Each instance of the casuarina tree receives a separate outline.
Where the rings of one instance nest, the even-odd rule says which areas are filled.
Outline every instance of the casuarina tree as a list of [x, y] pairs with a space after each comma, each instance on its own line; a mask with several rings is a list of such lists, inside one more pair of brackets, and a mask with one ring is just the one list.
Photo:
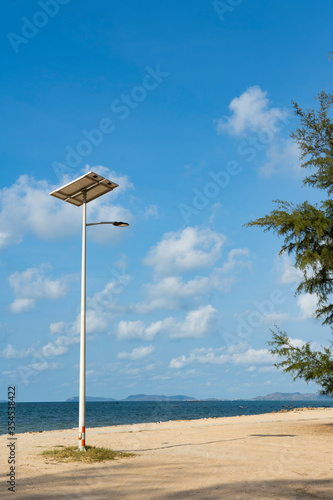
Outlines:
[[[299, 146], [301, 165], [309, 173], [303, 180], [304, 184], [320, 190], [323, 194], [323, 200], [317, 204], [312, 204], [307, 201], [300, 204], [277, 200], [275, 209], [268, 215], [248, 223], [247, 226], [259, 226], [267, 230], [271, 230], [284, 239], [280, 254], [288, 253], [294, 256], [294, 267], [301, 271], [302, 278], [296, 292], [297, 294], [306, 293], [315, 294], [318, 300], [315, 316], [324, 324], [333, 326], [333, 202], [332, 198], [333, 188], [333, 126], [332, 117], [333, 95], [322, 91], [317, 98], [318, 104], [317, 109], [303, 109], [293, 101], [294, 110], [301, 123], [291, 136]], [[273, 337], [269, 343], [271, 353], [278, 355], [282, 360], [274, 365], [292, 374], [295, 379], [299, 378], [309, 381], [316, 381], [321, 387], [320, 393], [333, 396], [333, 354], [332, 345], [319, 351], [312, 350], [309, 342], [301, 346], [294, 345], [285, 332], [277, 328], [272, 331]]]

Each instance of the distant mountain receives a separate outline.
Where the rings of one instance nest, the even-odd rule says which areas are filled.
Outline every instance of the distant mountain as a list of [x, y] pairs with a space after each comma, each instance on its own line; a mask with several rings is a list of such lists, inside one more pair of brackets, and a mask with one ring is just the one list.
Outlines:
[[292, 393], [286, 393], [276, 392], [263, 396], [259, 396], [251, 399], [254, 401], [287, 401], [285, 400], [292, 401], [309, 401], [332, 400], [332, 398], [321, 395], [317, 393], [308, 393], [302, 394], [298, 392]]
[[[183, 395], [170, 396], [158, 395], [154, 395], [139, 394], [135, 395], [131, 395], [124, 399], [118, 400], [111, 398], [94, 397], [86, 396], [86, 402], [93, 401], [128, 401], [126, 402], [135, 401], [191, 401], [196, 400], [196, 398]], [[67, 399], [66, 402], [78, 402], [80, 397], [76, 396]]]
[[120, 401], [191, 401], [196, 400], [196, 398], [187, 396], [185, 395], [167, 396], [161, 395], [154, 395], [138, 394], [136, 395], [131, 395]]
[[[99, 401], [116, 401], [116, 400], [112, 398], [94, 397], [86, 396], [86, 400], [87, 402], [92, 401], [98, 402]], [[66, 399], [66, 402], [77, 402], [79, 401], [79, 397], [77, 396]]]
[[[229, 400], [210, 398], [197, 400], [197, 398], [184, 395], [167, 396], [163, 395], [155, 395], [137, 394], [135, 395], [131, 395], [124, 399], [120, 399], [118, 400], [111, 398], [96, 397], [86, 396], [86, 400], [87, 402], [120, 401], [126, 402], [145, 401], [167, 401], [171, 402], [180, 401], [227, 401]], [[325, 401], [332, 400], [332, 398], [321, 395], [317, 393], [308, 393], [302, 394], [298, 392], [292, 393], [286, 393], [277, 392], [262, 396], [258, 396], [249, 400], [256, 401]], [[78, 402], [80, 397], [76, 396], [67, 399], [66, 402]]]

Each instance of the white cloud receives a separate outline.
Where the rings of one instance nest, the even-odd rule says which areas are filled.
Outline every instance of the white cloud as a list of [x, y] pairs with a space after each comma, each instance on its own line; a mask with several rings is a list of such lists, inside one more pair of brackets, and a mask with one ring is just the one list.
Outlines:
[[277, 323], [284, 320], [288, 319], [288, 315], [286, 313], [282, 313], [282, 312], [277, 311], [269, 314], [263, 314], [263, 319], [265, 323]]
[[[130, 224], [133, 220], [133, 216], [129, 210], [119, 205], [108, 203], [108, 200], [101, 197], [89, 203], [89, 221], [93, 222], [112, 221], [123, 221]], [[114, 241], [119, 241], [126, 233], [126, 228], [118, 228], [107, 225], [102, 225], [94, 228], [89, 228], [92, 230], [87, 232], [87, 236], [98, 243], [108, 243]]]
[[122, 352], [117, 355], [118, 360], [119, 359], [123, 359], [138, 360], [145, 358], [154, 352], [155, 348], [151, 345], [147, 346], [143, 346], [135, 348], [130, 352]]
[[278, 368], [277, 368], [274, 366], [265, 366], [263, 367], [259, 367], [257, 371], [260, 373], [264, 373], [277, 372]]
[[170, 380], [171, 377], [166, 375], [156, 375], [152, 377], [152, 380]]
[[217, 315], [217, 310], [210, 305], [202, 306], [196, 310], [189, 311], [184, 320], [177, 320], [173, 317], [169, 317], [152, 323], [147, 326], [142, 320], [132, 321], [122, 321], [118, 324], [117, 333], [118, 340], [140, 339], [145, 340], [151, 340], [159, 333], [163, 333], [172, 338], [200, 338], [210, 334], [216, 329]]
[[145, 336], [147, 340], [148, 340], [155, 337], [158, 333], [162, 331], [164, 326], [164, 322], [162, 321], [152, 322], [145, 330]]
[[[255, 349], [248, 345], [247, 341], [227, 347], [217, 348], [205, 348], [193, 349], [188, 356], [184, 355], [171, 359], [169, 368], [176, 369], [180, 369], [186, 366], [193, 364], [223, 365], [228, 363], [235, 366], [242, 365], [249, 365], [246, 369], [247, 372], [254, 372], [263, 373], [274, 372], [278, 369], [273, 365], [278, 359], [278, 355], [272, 355], [268, 349]], [[301, 347], [306, 343], [298, 339], [291, 339], [293, 345]], [[320, 345], [315, 342], [311, 344], [311, 348], [317, 350], [322, 350]]]
[[183, 355], [170, 361], [169, 368], [182, 368], [187, 365], [195, 363], [204, 364], [223, 364], [230, 363], [234, 365], [250, 365], [249, 371], [254, 371], [253, 365], [269, 364], [274, 362], [274, 356], [266, 349], [261, 349], [257, 350], [248, 346], [246, 342], [245, 342], [231, 346], [213, 349], [214, 348], [205, 348], [195, 349], [191, 351], [189, 356], [187, 357]]
[[146, 333], [146, 329], [143, 321], [139, 320], [135, 321], [123, 321], [125, 320], [119, 322], [117, 330], [117, 336], [118, 340], [141, 339], [148, 340], [152, 340], [155, 335], [153, 334]]
[[[107, 283], [101, 291], [95, 293], [89, 300], [89, 304], [90, 308], [100, 311], [113, 311], [116, 307], [116, 299], [123, 291], [128, 285], [133, 278], [133, 277], [126, 273], [124, 267], [120, 268], [121, 273], [116, 270], [113, 270], [112, 273], [114, 276], [114, 280]], [[120, 265], [120, 262], [117, 262], [118, 266]]]
[[163, 277], [156, 283], [151, 283], [143, 285], [142, 290], [143, 294], [147, 297], [146, 300], [130, 307], [130, 311], [140, 314], [162, 309], [173, 310], [181, 308], [188, 309], [195, 306], [213, 290], [229, 291], [232, 284], [236, 281], [234, 276], [228, 276], [232, 272], [237, 272], [242, 268], [250, 266], [250, 261], [245, 257], [248, 257], [248, 249], [232, 249], [229, 253], [226, 261], [221, 267], [217, 267], [213, 269], [210, 276], [196, 276], [192, 279], [186, 282], [179, 276], [169, 276]]
[[54, 369], [58, 368], [58, 363], [45, 361], [43, 362], [39, 362], [28, 365], [27, 369], [31, 369], [38, 372], [39, 371], [43, 371], [47, 370]]
[[19, 350], [15, 348], [10, 344], [8, 344], [3, 351], [0, 351], [0, 356], [9, 359], [20, 359], [28, 357], [32, 355], [34, 351], [33, 348], [21, 349]]
[[239, 136], [248, 136], [248, 147], [252, 160], [255, 158], [257, 153], [263, 150], [266, 157], [264, 163], [259, 169], [259, 173], [267, 177], [277, 173], [299, 174], [301, 170], [299, 158], [300, 158], [300, 151], [297, 144], [290, 138], [285, 139], [278, 134], [288, 123], [289, 112], [286, 108], [272, 107], [266, 92], [261, 90], [257, 85], [249, 88], [242, 94], [231, 101], [229, 108], [231, 112], [231, 116], [226, 116], [216, 121], [216, 129], [219, 134], [226, 133]]
[[[121, 268], [122, 274], [115, 270], [113, 270], [114, 277], [115, 279], [106, 284], [102, 290], [97, 292], [91, 297], [87, 299], [88, 306], [86, 312], [86, 326], [88, 334], [105, 331], [109, 326], [115, 312], [122, 310], [122, 308], [116, 304], [116, 300], [119, 295], [133, 278], [133, 277], [125, 273], [123, 268]], [[76, 333], [80, 332], [81, 315], [79, 313], [71, 326], [71, 330]], [[125, 338], [127, 334], [124, 332]]]
[[294, 338], [289, 338], [290, 344], [295, 347], [302, 348], [306, 343], [306, 342], [300, 339]]
[[274, 142], [267, 148], [266, 155], [267, 161], [259, 170], [260, 173], [267, 177], [279, 172], [293, 173], [298, 175], [301, 171], [300, 160], [300, 150], [297, 144], [289, 138], [285, 139], [280, 138]]
[[49, 343], [43, 346], [40, 351], [41, 355], [45, 357], [51, 357], [58, 356], [64, 354], [68, 352], [68, 348], [67, 344], [66, 346], [57, 345], [53, 342], [49, 342]]
[[[31, 364], [23, 366], [24, 369], [30, 369], [34, 367], [35, 371], [40, 371], [53, 368], [52, 364], [48, 363], [48, 359], [60, 356], [66, 354], [72, 345], [79, 343], [80, 339], [80, 313], [74, 321], [68, 323], [61, 321], [50, 324], [50, 334], [54, 336], [54, 340], [48, 342], [44, 345], [40, 347], [31, 347], [24, 349], [17, 349], [10, 344], [2, 351], [0, 351], [0, 356], [10, 359], [32, 358]], [[44, 298], [56, 298], [64, 292], [59, 283], [52, 282], [43, 275], [38, 274], [38, 269], [31, 269], [21, 273], [16, 273], [11, 278], [15, 289], [21, 289], [20, 293], [31, 294], [36, 299], [16, 299], [29, 304], [29, 300], [34, 301], [41, 296]], [[97, 293], [91, 298], [87, 300], [89, 307], [86, 312], [87, 328], [87, 334], [106, 330], [112, 317], [110, 310], [112, 308], [109, 303], [113, 295], [110, 291], [122, 281], [115, 281], [107, 284], [102, 291]], [[146, 330], [147, 339], [154, 328], [154, 325], [150, 325]]]
[[215, 217], [218, 212], [222, 207], [222, 204], [219, 202], [217, 202], [213, 204], [211, 208], [211, 214], [209, 218], [209, 225], [214, 225], [215, 223]]
[[145, 370], [149, 370], [148, 371], [152, 370], [156, 368], [156, 365], [152, 363], [153, 364], [150, 364], [145, 366]]
[[121, 270], [125, 270], [127, 267], [127, 256], [124, 254], [122, 254], [119, 260], [114, 263], [115, 267]]
[[66, 326], [66, 322], [62, 321], [54, 323], [51, 323], [49, 327], [50, 331], [51, 334], [56, 335], [62, 334], [65, 332]]
[[187, 304], [187, 299], [195, 300], [196, 301], [207, 294], [208, 294], [213, 285], [213, 284], [209, 277], [197, 277], [184, 283], [183, 279], [178, 276], [163, 277], [158, 283], [147, 284], [143, 286], [143, 293], [147, 296], [147, 300], [134, 306], [133, 310], [138, 313], [146, 313], [152, 311], [163, 309], [174, 310]]
[[11, 359], [32, 358], [33, 363], [26, 366], [31, 368], [37, 362], [43, 366], [47, 359], [63, 355], [67, 353], [71, 345], [79, 343], [80, 337], [77, 331], [76, 332], [75, 322], [69, 325], [62, 321], [57, 323], [50, 323], [50, 333], [55, 336], [54, 340], [50, 341], [44, 345], [38, 348], [33, 346], [23, 349], [17, 349], [9, 343], [3, 351], [0, 352], [0, 356]]
[[[87, 334], [92, 334], [96, 332], [101, 332], [106, 330], [109, 324], [111, 317], [109, 313], [102, 310], [94, 309], [89, 307], [86, 311], [86, 330]], [[81, 313], [79, 313], [76, 318], [74, 322], [70, 325], [70, 330], [75, 333], [79, 333], [81, 328]]]
[[47, 270], [51, 266], [42, 265], [38, 268], [29, 268], [22, 272], [16, 272], [8, 277], [9, 283], [16, 297], [15, 301], [11, 305], [11, 312], [18, 313], [28, 311], [34, 307], [37, 299], [45, 299], [54, 300], [65, 296], [67, 292], [69, 278], [74, 278], [70, 275], [57, 279], [53, 280], [45, 274]]
[[200, 338], [209, 334], [215, 329], [217, 317], [217, 310], [210, 305], [203, 306], [196, 310], [188, 312], [184, 321], [178, 321], [170, 320], [168, 323], [167, 319], [165, 325], [171, 338]]
[[217, 354], [218, 351], [215, 352], [212, 348], [200, 348], [192, 351], [188, 357], [181, 355], [180, 357], [172, 359], [169, 366], [171, 368], [175, 368], [179, 369], [189, 364], [195, 363], [204, 364], [224, 364], [228, 362], [231, 357], [227, 354]]
[[300, 309], [300, 319], [305, 320], [314, 317], [315, 312], [318, 307], [318, 298], [315, 294], [311, 294], [307, 293], [306, 294], [300, 295], [297, 300], [297, 303]]
[[278, 257], [276, 261], [277, 270], [279, 275], [279, 282], [283, 284], [288, 284], [295, 283], [299, 284], [303, 276], [302, 272], [294, 267], [291, 260], [289, 256], [285, 254]]
[[[112, 192], [114, 196], [113, 199], [117, 198], [120, 195], [129, 190], [134, 189], [134, 185], [130, 181], [128, 175], [118, 174], [117, 172], [113, 171], [106, 167], [101, 165], [91, 166], [87, 163], [82, 170], [82, 175], [91, 171], [93, 171], [98, 174], [118, 184], [118, 187]], [[77, 177], [75, 174], [72, 178], [67, 178], [69, 179], [65, 182], [69, 182]]]
[[155, 219], [158, 219], [159, 217], [158, 206], [156, 205], [150, 205], [145, 208], [144, 217], [147, 218], [151, 217]]
[[[293, 266], [291, 259], [288, 255], [282, 255], [282, 257], [279, 257], [277, 261], [277, 269], [280, 276], [279, 282], [283, 284], [288, 284], [295, 283], [297, 286], [303, 278], [303, 272]], [[315, 312], [318, 307], [318, 297], [314, 294], [305, 293], [301, 295], [297, 298], [297, 304], [299, 308], [299, 317], [294, 319], [306, 320], [315, 317]], [[308, 268], [307, 273], [309, 277], [313, 276], [313, 270]]]
[[58, 336], [54, 341], [50, 342], [38, 349], [32, 346], [24, 349], [17, 349], [10, 344], [8, 344], [4, 350], [0, 352], [0, 356], [9, 359], [21, 359], [31, 357], [34, 359], [38, 359], [39, 361], [44, 362], [46, 358], [50, 358], [54, 357], [59, 356], [68, 352], [70, 346], [79, 342], [79, 336], [75, 334], [71, 333], [70, 334]]
[[94, 376], [98, 376], [100, 373], [97, 371], [93, 369], [89, 370], [86, 371], [86, 376], [90, 376], [88, 377]]
[[229, 107], [231, 114], [229, 117], [225, 116], [221, 119], [217, 120], [216, 127], [219, 134], [226, 132], [230, 134], [237, 135], [250, 131], [255, 132], [267, 129], [274, 132], [276, 131], [276, 123], [281, 120], [285, 120], [289, 113], [287, 110], [275, 107], [270, 107], [270, 102], [267, 96], [267, 92], [261, 90], [259, 86], [254, 86], [249, 88], [242, 94], [238, 97], [236, 97], [230, 102]]
[[16, 183], [9, 188], [5, 188], [1, 190], [0, 232], [2, 235], [2, 246], [18, 243], [22, 241], [26, 233], [31, 233], [44, 239], [53, 239], [59, 236], [66, 236], [72, 233], [74, 228], [78, 231], [80, 224], [80, 216], [79, 211], [69, 209], [74, 208], [66, 203], [57, 203], [57, 200], [50, 197], [49, 192], [54, 188], [45, 181], [38, 181], [28, 176], [21, 176]]
[[269, 363], [273, 361], [273, 357], [269, 350], [265, 349], [261, 349], [257, 350], [252, 348], [249, 348], [244, 352], [232, 354], [232, 361], [234, 365], [243, 364], [248, 364], [252, 365], [259, 364], [264, 364]]
[[207, 267], [212, 267], [217, 260], [221, 257], [221, 247], [226, 240], [225, 236], [208, 229], [199, 230], [198, 228], [188, 227], [184, 229], [174, 232], [170, 232], [165, 234], [160, 242], [150, 250], [143, 262], [147, 265], [153, 267], [157, 275], [175, 275], [187, 271]]
[[33, 299], [19, 298], [14, 300], [14, 301], [10, 306], [10, 310], [15, 314], [26, 312], [34, 308], [36, 304], [36, 300]]
[[[306, 343], [306, 341], [300, 339], [294, 338], [289, 338], [290, 344], [293, 346], [298, 348], [302, 348]], [[309, 343], [312, 350], [321, 351], [322, 351], [322, 347], [318, 342], [314, 341]]]
[[128, 367], [130, 368], [121, 369], [120, 372], [122, 374], [128, 375], [131, 376], [135, 376], [139, 374], [140, 374], [141, 370], [138, 368], [132, 368]]
[[221, 271], [225, 273], [233, 271], [237, 265], [238, 270], [241, 267], [248, 267], [251, 265], [250, 261], [246, 259], [242, 261], [242, 257], [248, 257], [250, 251], [246, 248], [237, 248], [231, 250], [228, 255], [227, 261], [225, 262], [221, 268]]
[[[32, 234], [42, 239], [56, 239], [79, 233], [81, 228], [81, 212], [78, 208], [49, 196], [49, 192], [60, 186], [51, 185], [47, 180], [38, 180], [24, 174], [10, 187], [0, 189], [0, 248], [21, 242], [26, 234]], [[110, 195], [101, 197], [89, 203], [89, 219], [93, 221], [116, 220], [124, 220], [131, 223], [132, 216], [129, 210], [113, 202], [117, 197], [125, 191], [134, 188], [126, 176], [120, 176], [104, 167], [91, 167], [98, 173], [104, 175], [120, 185]], [[88, 236], [97, 241], [118, 240], [123, 231], [111, 230], [106, 226], [102, 226], [96, 230], [88, 232]], [[60, 183], [66, 183], [73, 179], [65, 177]]]

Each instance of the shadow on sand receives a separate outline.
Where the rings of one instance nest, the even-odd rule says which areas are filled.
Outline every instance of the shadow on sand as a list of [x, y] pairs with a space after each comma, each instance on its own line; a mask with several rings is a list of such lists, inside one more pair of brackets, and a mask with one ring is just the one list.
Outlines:
[[[255, 500], [260, 499], [289, 500], [300, 499], [305, 500], [322, 499], [331, 500], [333, 496], [333, 486], [332, 481], [325, 479], [302, 478], [295, 480], [272, 480], [268, 478], [264, 481], [252, 480], [229, 483], [222, 465], [212, 487], [193, 487], [194, 482], [193, 473], [198, 472], [195, 477], [201, 476], [199, 484], [204, 477], [204, 463], [200, 473], [200, 463], [196, 464], [193, 472], [193, 464], [184, 463], [182, 467], [166, 463], [162, 464], [155, 470], [154, 477], [148, 467], [131, 459], [131, 460], [113, 462], [108, 465], [86, 466], [79, 469], [71, 467], [71, 471], [59, 473], [45, 474], [40, 478], [18, 479], [15, 500], [58, 500], [62, 499], [99, 500], [123, 499], [144, 500], [166, 500], [177, 499], [190, 500], [194, 499], [217, 500]], [[186, 478], [185, 470], [191, 471], [191, 477]]]

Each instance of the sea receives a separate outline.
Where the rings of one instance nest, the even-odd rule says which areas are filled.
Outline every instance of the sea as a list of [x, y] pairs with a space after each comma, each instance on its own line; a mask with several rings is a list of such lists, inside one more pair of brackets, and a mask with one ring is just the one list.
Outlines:
[[[138, 402], [86, 402], [86, 427], [94, 427], [111, 426], [180, 420], [192, 420], [205, 418], [224, 417], [243, 415], [259, 415], [265, 413], [275, 412], [284, 409], [307, 407], [333, 407], [333, 401], [329, 399], [321, 401], [250, 401], [246, 400], [226, 401], [206, 401]], [[15, 433], [37, 432], [51, 430], [78, 428], [79, 402], [17, 402], [15, 416]], [[8, 408], [7, 403], [0, 403], [0, 435], [7, 434], [8, 430], [7, 417]]]

